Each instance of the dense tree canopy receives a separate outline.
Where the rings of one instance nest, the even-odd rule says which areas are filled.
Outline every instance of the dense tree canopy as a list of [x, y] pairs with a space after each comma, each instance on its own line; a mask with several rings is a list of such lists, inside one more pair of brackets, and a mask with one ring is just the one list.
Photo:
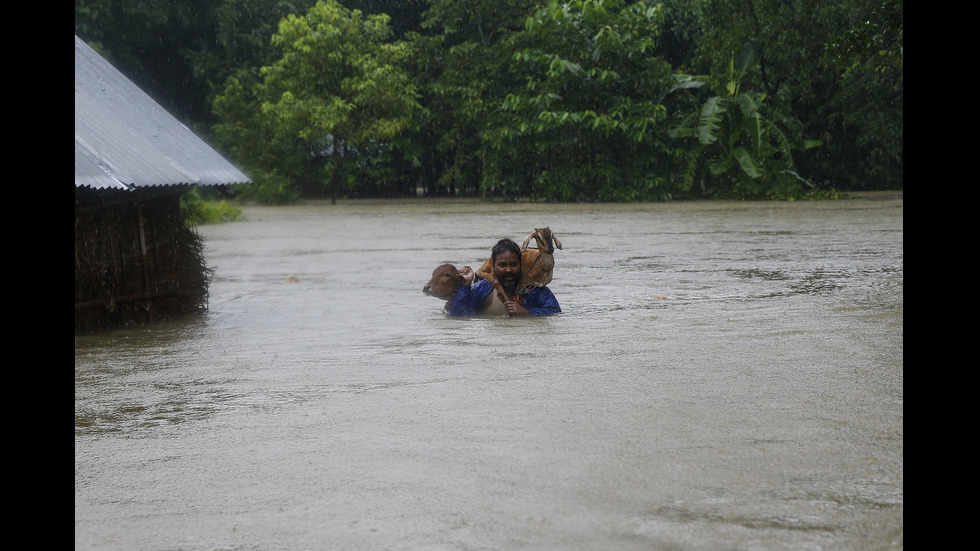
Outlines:
[[445, 195], [527, 197], [558, 201], [642, 201], [687, 198], [795, 198], [833, 195], [835, 190], [903, 188], [903, 0], [661, 0], [293, 0], [75, 0], [76, 32], [155, 98], [249, 172], [256, 183], [241, 193], [272, 203], [312, 197]]
[[[281, 58], [260, 70], [261, 79], [250, 92], [232, 77], [227, 94], [216, 97], [216, 110], [224, 123], [217, 125], [219, 138], [225, 143], [248, 146], [255, 168], [271, 174], [278, 173], [299, 184], [299, 193], [305, 197], [328, 196], [333, 200], [355, 186], [357, 178], [366, 176], [383, 177], [386, 171], [377, 169], [377, 165], [391, 156], [397, 139], [415, 123], [415, 112], [420, 109], [414, 85], [402, 64], [409, 53], [405, 44], [393, 42], [387, 14], [365, 16], [360, 10], [349, 10], [333, 0], [317, 2], [305, 16], [290, 15], [282, 20], [271, 44], [282, 52]], [[241, 121], [246, 121], [252, 128], [242, 128]]]
[[542, 196], [561, 201], [586, 200], [609, 201], [656, 200], [669, 198], [670, 151], [665, 142], [668, 113], [664, 101], [673, 82], [670, 64], [655, 55], [657, 39], [663, 16], [660, 6], [641, 2], [630, 4], [613, 0], [602, 3], [579, 0], [561, 2], [553, 1], [537, 9], [527, 20], [521, 47], [512, 56], [521, 86], [511, 89], [503, 100], [502, 108], [510, 115], [508, 123], [497, 130], [493, 181], [511, 195]]

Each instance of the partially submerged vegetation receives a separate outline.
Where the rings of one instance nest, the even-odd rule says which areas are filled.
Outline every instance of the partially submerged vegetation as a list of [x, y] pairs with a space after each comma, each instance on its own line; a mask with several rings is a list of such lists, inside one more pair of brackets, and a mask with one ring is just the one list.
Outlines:
[[243, 215], [241, 209], [228, 203], [226, 199], [217, 198], [214, 191], [206, 191], [202, 193], [210, 198], [206, 200], [199, 188], [195, 187], [180, 197], [180, 210], [187, 224], [192, 225], [217, 224], [236, 221], [242, 219]]

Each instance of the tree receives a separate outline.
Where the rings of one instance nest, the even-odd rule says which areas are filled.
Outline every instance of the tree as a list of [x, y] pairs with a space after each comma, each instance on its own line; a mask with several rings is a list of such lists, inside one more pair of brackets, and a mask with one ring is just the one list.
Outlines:
[[[311, 9], [315, 0], [76, 0], [76, 32], [158, 101], [248, 171], [255, 182], [240, 192], [269, 203], [321, 196], [406, 195], [421, 185], [425, 193], [547, 198], [551, 200], [662, 200], [692, 196], [742, 195], [791, 196], [790, 183], [812, 182], [817, 190], [896, 189], [903, 186], [903, 0], [551, 0], [333, 0]], [[737, 93], [730, 93], [732, 61], [747, 46], [755, 58], [737, 78]], [[702, 115], [705, 126], [681, 118]], [[821, 148], [805, 147], [819, 139]]]
[[[690, 126], [673, 129], [671, 137], [697, 139], [697, 145], [691, 149], [690, 159], [685, 176], [685, 187], [690, 188], [697, 184], [697, 191], [702, 196], [739, 199], [754, 198], [793, 198], [803, 196], [813, 185], [797, 173], [792, 153], [820, 145], [816, 140], [803, 140], [798, 125], [790, 118], [770, 108], [763, 93], [741, 90], [741, 81], [748, 69], [754, 65], [755, 51], [751, 44], [745, 44], [737, 57], [733, 56], [729, 66], [729, 77], [723, 92], [708, 98], [696, 113], [689, 117]], [[698, 88], [704, 80], [678, 74], [678, 89]]]
[[415, 124], [419, 108], [416, 89], [404, 67], [409, 50], [403, 42], [393, 41], [387, 15], [365, 15], [358, 10], [349, 10], [335, 0], [321, 0], [303, 16], [289, 16], [282, 20], [271, 44], [281, 52], [281, 58], [260, 70], [261, 81], [250, 89], [233, 77], [214, 105], [222, 120], [219, 130], [224, 141], [233, 143], [240, 157], [274, 185], [281, 186], [283, 179], [298, 183], [301, 197], [329, 196], [333, 201], [353, 188], [356, 176], [363, 179], [384, 178], [389, 175], [376, 169], [397, 152], [398, 139]]
[[903, 0], [879, 0], [870, 4], [851, 27], [827, 43], [822, 64], [836, 75], [839, 83], [821, 118], [823, 131], [835, 136], [832, 156], [845, 160], [844, 166], [861, 166], [863, 170], [843, 173], [848, 189], [902, 188], [903, 184], [903, 104], [904, 75], [903, 70]]
[[207, 98], [209, 108], [216, 95], [221, 93], [229, 78], [234, 77], [247, 82], [257, 81], [259, 68], [273, 63], [276, 59], [276, 50], [271, 47], [271, 38], [277, 30], [280, 20], [286, 16], [304, 14], [317, 0], [212, 0], [210, 14], [214, 26], [212, 39], [207, 47], [185, 52], [192, 65], [194, 77], [207, 87], [209, 94]]
[[511, 69], [513, 48], [511, 37], [523, 30], [525, 18], [536, 0], [432, 0], [425, 13], [418, 33], [411, 33], [411, 39], [416, 52], [412, 73], [419, 84], [426, 115], [413, 140], [421, 153], [419, 167], [423, 187], [428, 195], [480, 195], [487, 155], [487, 129], [495, 127], [502, 115], [498, 109], [504, 97], [515, 85]]
[[822, 188], [853, 189], [884, 189], [902, 186], [902, 0], [841, 0], [833, 2], [814, 0], [709, 0], [704, 13], [704, 25], [701, 37], [701, 61], [697, 71], [711, 75], [716, 88], [725, 84], [729, 57], [747, 43], [757, 51], [757, 62], [747, 71], [742, 82], [745, 89], [763, 92], [770, 107], [799, 122], [805, 137], [822, 141], [825, 146], [802, 153], [797, 161], [800, 171]]
[[508, 195], [536, 196], [561, 201], [616, 201], [661, 200], [669, 198], [670, 151], [666, 146], [668, 111], [663, 103], [672, 82], [670, 65], [657, 55], [657, 38], [663, 15], [659, 5], [617, 0], [573, 0], [562, 2], [552, 1], [535, 11], [526, 21], [526, 30], [520, 38], [524, 47], [514, 52], [514, 71], [522, 74], [512, 81], [525, 83], [522, 88], [514, 88], [502, 105], [510, 115], [508, 122], [492, 130], [493, 162], [487, 185], [499, 186]]

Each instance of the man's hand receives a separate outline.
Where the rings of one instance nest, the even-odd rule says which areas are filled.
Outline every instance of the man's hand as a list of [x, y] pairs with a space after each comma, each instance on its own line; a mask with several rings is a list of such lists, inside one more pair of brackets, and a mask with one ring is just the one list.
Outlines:
[[474, 278], [475, 274], [470, 265], [466, 265], [459, 272], [463, 278], [463, 282], [465, 286], [470, 286]]
[[528, 309], [522, 304], [514, 300], [508, 300], [504, 303], [508, 313], [508, 315], [515, 315], [524, 316], [529, 314]]

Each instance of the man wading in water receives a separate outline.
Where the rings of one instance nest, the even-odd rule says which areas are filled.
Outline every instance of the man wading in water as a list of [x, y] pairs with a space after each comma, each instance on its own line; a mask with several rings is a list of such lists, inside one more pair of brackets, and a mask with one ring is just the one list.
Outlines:
[[543, 316], [561, 313], [561, 309], [552, 291], [546, 286], [532, 288], [522, 295], [517, 295], [517, 287], [521, 280], [522, 272], [520, 246], [512, 239], [501, 239], [490, 251], [494, 277], [504, 290], [506, 296], [498, 291], [489, 280], [484, 279], [473, 283], [475, 273], [469, 265], [459, 271], [464, 281], [447, 307], [447, 316], [471, 316], [476, 315], [499, 316]]

